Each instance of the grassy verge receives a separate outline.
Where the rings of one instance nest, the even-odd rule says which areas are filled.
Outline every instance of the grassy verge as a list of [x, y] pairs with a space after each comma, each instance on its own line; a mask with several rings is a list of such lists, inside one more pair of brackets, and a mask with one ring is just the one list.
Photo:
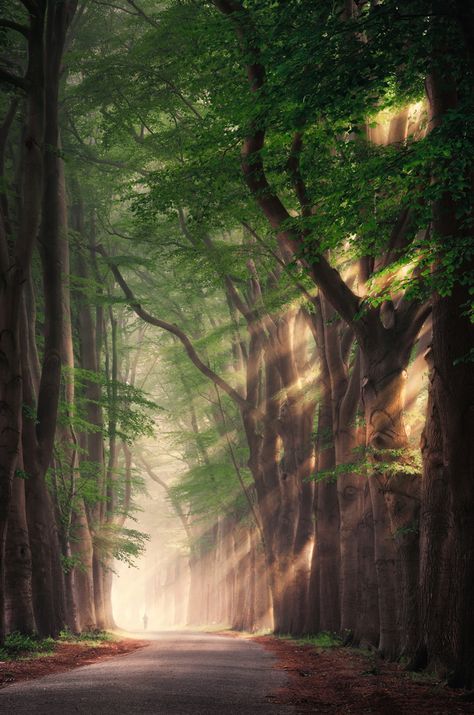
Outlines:
[[68, 643], [76, 643], [90, 646], [91, 645], [96, 645], [113, 641], [118, 640], [118, 636], [108, 631], [97, 630], [91, 631], [86, 631], [80, 634], [74, 634], [68, 630], [65, 630], [60, 633], [58, 640], [59, 642]]
[[0, 648], [0, 661], [11, 661], [48, 656], [55, 652], [58, 643], [81, 644], [85, 646], [98, 645], [115, 640], [115, 636], [113, 634], [103, 631], [86, 632], [76, 635], [66, 630], [61, 632], [57, 639], [24, 635], [17, 632], [12, 633], [6, 636], [4, 644]]
[[[328, 632], [322, 632], [315, 635], [308, 635], [300, 637], [295, 637], [288, 634], [281, 634], [274, 636], [284, 640], [287, 640], [299, 645], [309, 645], [315, 648], [326, 650], [331, 649], [343, 648], [349, 653], [364, 657], [367, 663], [366, 669], [362, 671], [361, 675], [366, 676], [376, 676], [381, 674], [384, 664], [395, 665], [380, 658], [376, 650], [350, 646], [346, 646], [343, 639], [336, 634]], [[407, 670], [406, 665], [406, 661], [400, 659], [397, 664], [403, 677], [411, 680], [419, 684], [441, 687], [446, 681], [436, 673], [424, 671], [418, 672]]]
[[307, 635], [299, 637], [295, 637], [288, 634], [280, 634], [276, 637], [286, 640], [290, 640], [295, 643], [302, 645], [310, 645], [316, 648], [324, 648], [324, 649], [341, 647], [343, 644], [343, 640], [335, 634], [328, 632], [319, 632], [321, 633]]

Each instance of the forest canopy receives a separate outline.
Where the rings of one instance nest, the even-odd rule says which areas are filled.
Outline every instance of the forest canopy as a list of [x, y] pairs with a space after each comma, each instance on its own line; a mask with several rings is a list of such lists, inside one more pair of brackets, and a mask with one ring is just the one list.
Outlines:
[[131, 562], [148, 547], [141, 510], [151, 484], [158, 485], [179, 536], [167, 539], [166, 559], [158, 564], [162, 588], [153, 608], [172, 624], [227, 623], [238, 629], [272, 628], [276, 633], [336, 633], [348, 643], [373, 647], [388, 659], [405, 659], [410, 668], [437, 670], [455, 686], [474, 686], [473, 293], [474, 9], [462, 0], [113, 0], [3, 0], [0, 4], [0, 175], [0, 516], [2, 633], [57, 635], [65, 625], [75, 632], [114, 625], [111, 593], [115, 561]]

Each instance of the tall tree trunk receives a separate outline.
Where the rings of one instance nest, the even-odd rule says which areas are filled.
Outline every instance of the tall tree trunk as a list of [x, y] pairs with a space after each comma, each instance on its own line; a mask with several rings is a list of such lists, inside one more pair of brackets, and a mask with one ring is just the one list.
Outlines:
[[335, 468], [335, 458], [332, 401], [330, 376], [327, 358], [325, 334], [321, 309], [318, 304], [314, 318], [314, 331], [320, 364], [319, 395], [319, 408], [317, 438], [317, 474], [322, 475], [317, 484], [316, 515], [316, 549], [313, 564], [315, 579], [319, 585], [319, 615], [318, 630], [336, 632], [340, 631], [340, 556], [339, 531], [340, 525], [339, 504], [337, 494], [337, 486], [331, 473]]
[[[100, 558], [93, 538], [99, 532], [101, 524], [101, 501], [86, 507], [87, 524], [83, 522], [82, 515], [78, 513], [78, 528], [85, 536], [85, 544], [91, 543], [93, 554], [91, 559], [87, 550], [84, 554], [86, 561], [83, 566], [90, 570], [83, 577], [78, 575], [79, 581], [83, 582], [80, 588], [83, 594], [82, 600], [85, 611], [84, 617], [88, 620], [93, 616], [99, 628], [104, 628], [105, 621]], [[79, 461], [86, 464], [81, 473], [83, 479], [94, 478], [97, 482], [97, 493], [103, 493], [105, 477], [104, 473], [103, 420], [101, 404], [101, 386], [99, 380], [93, 378], [85, 380], [86, 419], [94, 428], [81, 437], [85, 447], [85, 452]], [[78, 312], [80, 363], [83, 369], [95, 375], [99, 374], [99, 361], [98, 328], [96, 318], [86, 297], [78, 292], [76, 297], [79, 308]], [[78, 275], [85, 280], [90, 278], [87, 261], [88, 252], [83, 244], [76, 251], [76, 270]], [[73, 227], [83, 238], [85, 233], [82, 201], [79, 196], [72, 210]], [[88, 604], [89, 592], [89, 583], [93, 583], [93, 602]], [[93, 478], [90, 474], [90, 465], [95, 465]], [[86, 527], [90, 533], [89, 538], [85, 531]]]
[[397, 467], [396, 463], [406, 461], [405, 454], [408, 444], [403, 418], [406, 368], [412, 345], [403, 345], [403, 336], [382, 326], [372, 348], [363, 350], [363, 393], [366, 427], [366, 442], [372, 457], [372, 473], [369, 477], [374, 520], [375, 556], [379, 593], [380, 638], [379, 652], [387, 658], [397, 658], [402, 648], [408, 648], [407, 637], [412, 642], [417, 636], [417, 612], [416, 595], [417, 589], [420, 480], [417, 474], [404, 473], [403, 466]]
[[377, 648], [380, 640], [379, 600], [374, 545], [374, 520], [370, 486], [367, 480], [363, 492], [363, 503], [362, 512], [357, 531], [358, 559], [358, 617], [353, 641], [363, 647]]
[[56, 450], [58, 457], [55, 461], [55, 469], [59, 468], [62, 473], [60, 481], [68, 493], [59, 498], [56, 490], [56, 512], [58, 516], [58, 526], [62, 555], [65, 564], [66, 616], [68, 626], [72, 632], [80, 632], [76, 599], [76, 569], [72, 563], [71, 536], [72, 519], [75, 506], [75, 499], [78, 464], [78, 442], [74, 426], [75, 408], [75, 368], [71, 313], [71, 301], [69, 279], [71, 270], [70, 259], [65, 179], [63, 162], [59, 161], [57, 167], [59, 251], [62, 291], [61, 305], [63, 326], [60, 352], [62, 367], [62, 400], [66, 421], [58, 426], [57, 431]]
[[44, 478], [45, 470], [39, 460], [35, 458], [34, 450], [35, 444], [28, 439], [28, 435], [24, 435], [23, 447], [25, 456], [29, 450], [33, 457], [25, 457], [25, 467], [28, 474], [26, 499], [29, 537], [33, 566], [33, 600], [35, 617], [38, 633], [43, 636], [57, 636], [66, 623], [66, 617], [64, 595], [64, 576], [61, 566], [59, 542], [53, 505]]
[[[40, 239], [45, 307], [45, 338], [35, 424], [30, 424], [24, 434], [23, 449], [26, 470], [29, 475], [26, 486], [28, 524], [33, 564], [33, 591], [36, 622], [41, 635], [56, 635], [64, 624], [64, 581], [61, 568], [59, 545], [54, 512], [44, 477], [51, 461], [55, 434], [61, 375], [61, 348], [63, 331], [61, 257], [61, 233], [64, 229], [60, 173], [59, 140], [59, 87], [62, 58], [67, 30], [75, 11], [76, 0], [69, 0], [62, 3], [51, 3], [47, 5], [46, 34], [47, 58], [45, 80], [45, 125], [43, 161], [44, 169], [44, 185]], [[29, 366], [25, 360], [23, 375], [26, 403], [35, 413], [35, 394], [29, 378]]]
[[31, 263], [31, 259], [40, 221], [43, 178], [43, 163], [41, 149], [44, 138], [44, 65], [43, 42], [45, 15], [43, 3], [29, 13], [28, 50], [28, 65], [25, 78], [28, 84], [25, 124], [22, 143], [20, 191], [21, 212], [19, 218], [18, 237], [11, 258], [6, 236], [5, 215], [0, 215], [0, 269], [3, 277], [0, 283], [0, 351], [1, 357], [0, 384], [0, 402], [2, 406], [0, 413], [0, 638], [1, 643], [4, 637], [4, 615], [5, 543], [7, 523], [12, 490], [12, 484], [21, 442], [22, 374], [20, 331], [22, 296]]
[[321, 312], [324, 322], [324, 349], [330, 381], [335, 459], [340, 525], [340, 596], [341, 620], [340, 629], [347, 642], [353, 640], [359, 611], [358, 600], [359, 585], [358, 554], [358, 527], [362, 513], [365, 476], [351, 466], [362, 459], [355, 451], [358, 446], [357, 438], [356, 415], [360, 397], [360, 353], [358, 348], [351, 373], [349, 374], [349, 351], [353, 341], [352, 331], [340, 323], [334, 310], [322, 295], [320, 299]]
[[113, 612], [112, 599], [113, 571], [111, 560], [107, 559], [103, 565], [102, 569], [103, 587], [104, 620], [106, 629], [111, 629], [116, 628], [116, 625]]
[[[64, 626], [66, 617], [64, 597], [64, 576], [61, 566], [60, 551], [56, 518], [52, 501], [45, 479], [46, 470], [52, 455], [56, 421], [54, 409], [59, 397], [59, 376], [54, 376], [49, 383], [48, 370], [42, 370], [39, 391], [43, 386], [42, 401], [42, 414], [45, 408], [44, 402], [48, 393], [45, 383], [51, 385], [51, 412], [48, 419], [35, 420], [36, 386], [33, 382], [34, 376], [40, 370], [35, 367], [36, 355], [35, 335], [27, 329], [25, 312], [22, 327], [22, 338], [23, 386], [24, 402], [30, 413], [23, 417], [22, 444], [24, 459], [24, 467], [27, 477], [25, 481], [26, 509], [29, 539], [32, 561], [32, 582], [33, 604], [36, 626], [39, 634], [44, 636], [57, 635]], [[40, 444], [44, 444], [44, 452], [41, 448]], [[49, 459], [45, 465], [43, 458]]]
[[[32, 564], [26, 516], [24, 475], [20, 474], [13, 479], [12, 499], [9, 513], [5, 560], [5, 613], [6, 631], [11, 633], [15, 631], [26, 634], [33, 634], [36, 630], [32, 601]], [[22, 471], [23, 461], [21, 457], [18, 467]]]
[[296, 634], [304, 632], [310, 576], [311, 557], [314, 541], [314, 525], [312, 517], [312, 508], [314, 485], [310, 479], [314, 464], [313, 424], [315, 408], [314, 386], [304, 384], [308, 366], [306, 343], [307, 339], [307, 325], [302, 317], [292, 311], [273, 319], [277, 327], [276, 334], [272, 338], [282, 385], [286, 398], [280, 413], [280, 431], [284, 452], [280, 465], [281, 511], [280, 522], [288, 521], [291, 529], [285, 528], [286, 547], [293, 565], [285, 575], [287, 623], [287, 632]]
[[[462, 284], [462, 275], [472, 272], [473, 264], [472, 257], [466, 257], [459, 269], [461, 282], [456, 282], [448, 296], [433, 295], [433, 337], [432, 341], [429, 408], [424, 447], [424, 492], [430, 497], [422, 524], [421, 614], [428, 663], [440, 659], [451, 672], [449, 681], [452, 685], [469, 688], [474, 686], [474, 614], [472, 606], [474, 599], [474, 485], [472, 477], [474, 469], [474, 410], [472, 400], [474, 393], [474, 373], [471, 360], [474, 341], [474, 329], [466, 309], [470, 299], [468, 287]], [[457, 203], [449, 190], [445, 190], [433, 205], [433, 227], [441, 256], [459, 239], [472, 241], [472, 205], [473, 169], [471, 165], [465, 172], [471, 195], [463, 198], [470, 207], [470, 214], [462, 203]], [[430, 123], [433, 128], [441, 126], [450, 111], [456, 108], [459, 100], [458, 91], [450, 70], [449, 61], [441, 62], [443, 48], [435, 47], [434, 70], [427, 81], [427, 92], [430, 108]], [[443, 628], [450, 636], [447, 644], [439, 628], [437, 603], [446, 591], [450, 569], [455, 578], [449, 581], [449, 596], [442, 615]], [[440, 569], [433, 567], [433, 558], [441, 558]], [[443, 501], [441, 505], [440, 479], [443, 487]], [[442, 513], [448, 509], [448, 518]], [[472, 102], [472, 85], [469, 98]]]
[[73, 536], [71, 543], [71, 549], [73, 556], [81, 562], [75, 568], [75, 584], [79, 625], [81, 631], [91, 631], [95, 629], [96, 625], [94, 598], [93, 563], [93, 543], [83, 499], [78, 499], [72, 517], [71, 532]]
[[474, 388], [471, 365], [462, 361], [474, 344], [473, 328], [463, 313], [468, 296], [463, 287], [457, 286], [448, 298], [434, 297], [433, 308], [433, 340], [428, 421], [425, 432], [424, 457], [424, 490], [427, 502], [424, 506], [422, 529], [421, 616], [423, 621], [428, 663], [437, 666], [441, 663], [451, 672], [450, 684], [460, 687], [472, 687], [474, 683], [474, 649], [471, 635], [474, 628], [472, 605], [474, 597], [474, 490], [472, 483], [474, 456], [471, 437], [474, 430], [472, 399]]
[[106, 612], [105, 607], [104, 584], [104, 570], [101, 556], [99, 555], [98, 550], [94, 547], [92, 564], [93, 570], [94, 608], [97, 628], [103, 630], [107, 628]]

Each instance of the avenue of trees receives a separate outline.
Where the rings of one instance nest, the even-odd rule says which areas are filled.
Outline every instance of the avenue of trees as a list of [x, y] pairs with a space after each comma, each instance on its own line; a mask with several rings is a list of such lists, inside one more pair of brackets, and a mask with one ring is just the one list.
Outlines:
[[[114, 559], [130, 561], [146, 547], [136, 503], [147, 481], [159, 484], [183, 536], [157, 580], [163, 622], [195, 624], [219, 623], [250, 631], [268, 627], [279, 633], [336, 633], [348, 643], [376, 648], [387, 659], [403, 658], [409, 668], [436, 670], [458, 687], [474, 686], [474, 372], [473, 368], [474, 8], [460, 0], [1, 0], [0, 253], [0, 438], [1, 637], [13, 631], [55, 636], [66, 626], [74, 631], [113, 627], [110, 594]], [[176, 479], [163, 478], [153, 435], [183, 464]]]

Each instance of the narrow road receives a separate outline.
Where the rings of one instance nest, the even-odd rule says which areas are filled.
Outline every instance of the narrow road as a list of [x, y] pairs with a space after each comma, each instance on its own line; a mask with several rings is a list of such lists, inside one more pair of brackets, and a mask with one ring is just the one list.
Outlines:
[[7, 715], [70, 715], [77, 712], [86, 715], [116, 715], [141, 713], [163, 715], [281, 715], [293, 713], [293, 708], [270, 703], [265, 699], [286, 682], [285, 674], [273, 668], [274, 657], [257, 644], [250, 641], [201, 633], [181, 632], [146, 633], [147, 638], [154, 639], [150, 645], [133, 653], [96, 664], [26, 682], [11, 685], [0, 691], [0, 713]]

